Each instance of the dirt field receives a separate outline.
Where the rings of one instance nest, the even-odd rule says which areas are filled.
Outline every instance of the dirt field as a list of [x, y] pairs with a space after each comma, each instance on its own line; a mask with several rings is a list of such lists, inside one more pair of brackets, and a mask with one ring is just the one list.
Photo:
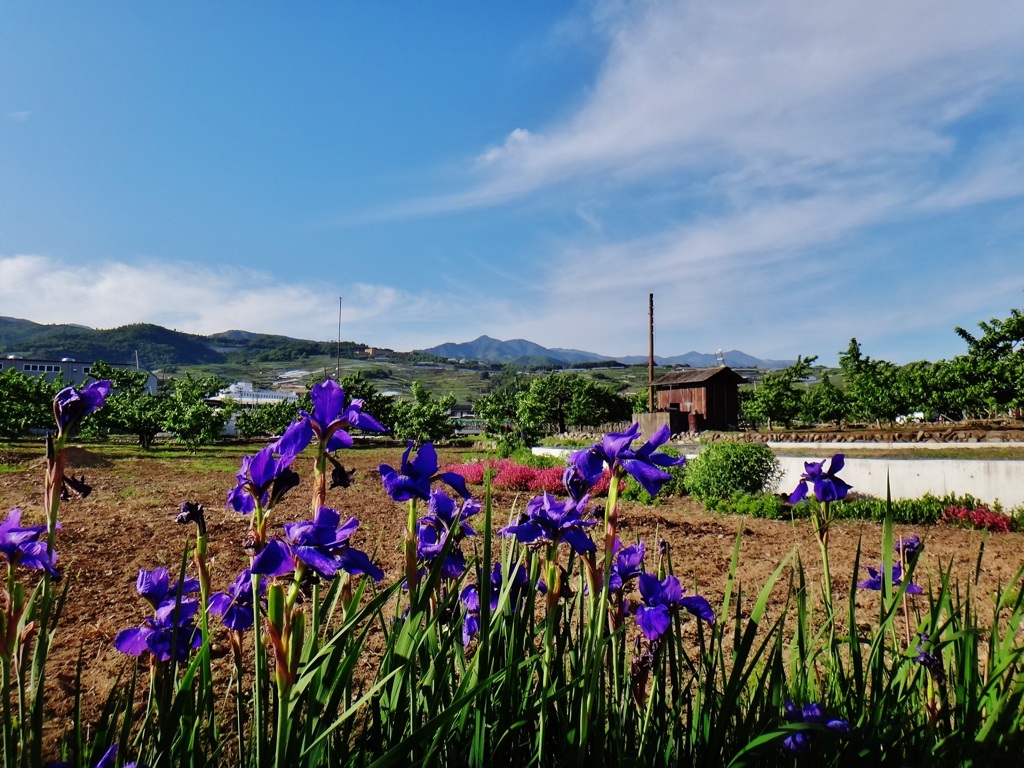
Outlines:
[[[202, 450], [196, 457], [174, 450], [162, 450], [149, 457], [127, 448], [96, 445], [70, 452], [68, 466], [93, 486], [92, 495], [62, 507], [62, 530], [58, 536], [59, 567], [72, 581], [70, 597], [52, 653], [48, 678], [51, 718], [48, 737], [51, 746], [68, 724], [76, 662], [80, 648], [84, 659], [85, 709], [92, 714], [120, 673], [129, 671], [133, 660], [115, 651], [111, 641], [120, 629], [139, 625], [149, 614], [149, 606], [134, 593], [137, 570], [162, 565], [176, 573], [187, 537], [195, 532], [173, 522], [181, 501], [201, 501], [207, 509], [215, 589], [224, 589], [247, 562], [242, 547], [248, 519], [223, 507], [245, 446]], [[743, 529], [740, 576], [745, 594], [754, 594], [784, 557], [797, 546], [811, 578], [818, 579], [818, 550], [807, 522], [778, 522], [710, 515], [691, 499], [667, 499], [652, 507], [624, 504], [619, 516], [624, 541], [640, 536], [652, 546], [660, 535], [671, 543], [676, 573], [687, 587], [695, 586], [715, 604], [720, 601], [737, 531]], [[354, 448], [340, 456], [346, 467], [357, 470], [352, 487], [329, 491], [329, 504], [363, 522], [352, 543], [374, 554], [389, 581], [400, 577], [405, 510], [384, 494], [376, 468], [382, 462], [399, 465], [401, 448]], [[927, 544], [915, 580], [923, 586], [937, 582], [940, 570], [952, 562], [962, 586], [974, 581], [982, 533], [939, 526], [931, 529], [898, 526], [897, 535], [919, 534]], [[0, 451], [0, 513], [17, 506], [25, 512], [25, 523], [42, 522], [42, 445], [23, 443]], [[854, 553], [860, 543], [863, 563], [876, 564], [880, 558], [880, 525], [855, 522], [837, 524], [832, 531], [833, 570], [837, 600], [851, 586]], [[1005, 585], [1024, 560], [1024, 536], [1019, 534], [989, 535], [975, 589], [983, 617], [991, 612], [989, 596], [999, 584]], [[304, 480], [275, 511], [274, 525], [308, 516], [310, 465], [303, 457], [294, 465]], [[504, 524], [511, 508], [521, 509], [529, 495], [496, 492], [495, 523]], [[866, 621], [877, 611], [877, 594], [864, 591], [859, 601]], [[464, 461], [466, 451], [440, 450], [442, 464]]]

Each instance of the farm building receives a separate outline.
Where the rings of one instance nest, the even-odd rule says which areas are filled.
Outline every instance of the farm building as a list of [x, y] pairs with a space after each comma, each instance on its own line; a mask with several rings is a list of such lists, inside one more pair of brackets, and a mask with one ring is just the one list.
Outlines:
[[[29, 359], [14, 355], [10, 355], [0, 360], [0, 371], [14, 369], [33, 376], [42, 376], [48, 381], [53, 383], [59, 376], [65, 385], [80, 387], [92, 380], [91, 370], [93, 361], [78, 361], [69, 357], [57, 360]], [[147, 371], [146, 391], [154, 397], [157, 393], [158, 379], [152, 372]], [[127, 370], [138, 370], [136, 365], [113, 363], [109, 363], [112, 368]]]
[[739, 408], [738, 385], [747, 381], [726, 365], [709, 368], [696, 368], [674, 371], [657, 378], [651, 384], [654, 390], [656, 412], [680, 413], [680, 422], [685, 423], [688, 431], [735, 429], [739, 421]]

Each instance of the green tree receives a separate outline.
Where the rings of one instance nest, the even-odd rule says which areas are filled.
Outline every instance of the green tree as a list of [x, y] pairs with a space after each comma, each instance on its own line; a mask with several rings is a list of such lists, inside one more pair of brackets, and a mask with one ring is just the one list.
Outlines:
[[451, 414], [452, 407], [455, 403], [455, 395], [449, 394], [435, 400], [429, 390], [425, 389], [419, 382], [413, 382], [412, 389], [413, 401], [395, 401], [394, 406], [394, 422], [393, 427], [395, 435], [401, 439], [411, 439], [421, 443], [428, 441], [434, 442], [450, 438], [455, 432], [457, 425]]
[[193, 377], [190, 373], [185, 376], [175, 380], [172, 393], [168, 399], [165, 415], [165, 428], [174, 435], [177, 440], [187, 446], [194, 452], [198, 446], [213, 443], [222, 436], [224, 427], [231, 414], [231, 407], [215, 408], [206, 403], [207, 399], [222, 388], [221, 382], [215, 377]]
[[900, 387], [898, 366], [888, 361], [874, 360], [863, 354], [858, 341], [853, 337], [845, 352], [840, 355], [839, 360], [846, 384], [846, 393], [851, 405], [851, 411], [854, 416], [879, 423], [884, 420], [892, 423], [897, 416], [908, 411], [908, 402], [904, 392]]
[[52, 404], [55, 395], [63, 385], [60, 379], [52, 383], [46, 381], [45, 376], [32, 376], [12, 368], [7, 368], [0, 373], [0, 435], [15, 437], [25, 434], [30, 429], [52, 429], [54, 425], [53, 409]]
[[819, 383], [807, 391], [802, 400], [801, 419], [806, 422], [815, 424], [826, 423], [837, 423], [846, 418], [847, 402], [844, 393], [831, 382], [828, 376], [824, 375]]
[[552, 373], [535, 378], [530, 382], [529, 391], [543, 410], [543, 421], [547, 423], [551, 430], [562, 433], [569, 427], [591, 427], [614, 421], [630, 420], [632, 413], [632, 403], [610, 388], [575, 374]]
[[393, 430], [395, 422], [395, 415], [396, 401], [394, 397], [383, 395], [360, 371], [345, 376], [339, 382], [346, 394], [346, 403], [350, 404], [353, 399], [361, 399], [363, 403], [363, 412], [373, 417], [383, 426], [389, 430]]
[[166, 399], [151, 395], [146, 388], [149, 374], [145, 371], [117, 368], [98, 360], [91, 368], [90, 376], [96, 380], [109, 379], [113, 387], [111, 395], [107, 399], [105, 407], [94, 414], [93, 427], [100, 435], [112, 431], [135, 435], [141, 448], [149, 449], [158, 433], [164, 429]]
[[490, 394], [477, 399], [474, 405], [474, 415], [485, 423], [486, 434], [496, 440], [498, 455], [506, 458], [520, 448], [534, 445], [544, 434], [543, 426], [546, 418], [546, 410], [531, 390], [528, 380], [513, 373], [510, 377], [504, 372], [493, 378], [499, 383]]
[[805, 380], [811, 373], [811, 366], [818, 356], [804, 358], [798, 356], [797, 361], [784, 370], [767, 374], [758, 383], [752, 393], [743, 400], [743, 414], [748, 421], [756, 424], [765, 422], [770, 430], [774, 422], [781, 421], [788, 428], [801, 412], [803, 398], [805, 390], [796, 388], [796, 383]]
[[254, 407], [244, 407], [236, 405], [233, 409], [236, 414], [235, 427], [239, 435], [248, 438], [260, 435], [271, 436], [280, 436], [286, 429], [298, 416], [299, 404], [293, 401], [280, 401]]
[[970, 365], [969, 387], [972, 391], [972, 398], [982, 404], [989, 415], [1010, 410], [1017, 417], [1024, 406], [1024, 313], [1017, 309], [1012, 309], [1009, 317], [1004, 319], [996, 318], [979, 322], [980, 334], [975, 335], [957, 326], [954, 331], [969, 345], [966, 357]]

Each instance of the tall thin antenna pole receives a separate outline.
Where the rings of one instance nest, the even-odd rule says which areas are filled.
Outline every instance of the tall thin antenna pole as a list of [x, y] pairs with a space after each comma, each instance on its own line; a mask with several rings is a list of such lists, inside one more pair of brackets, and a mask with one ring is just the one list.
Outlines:
[[342, 312], [342, 297], [339, 295], [338, 331], [337, 347], [336, 379], [340, 381], [341, 342]]
[[654, 404], [655, 400], [653, 383], [654, 375], [654, 293], [649, 293], [649, 344], [648, 367], [648, 379], [649, 383], [648, 392], [648, 412], [654, 413]]

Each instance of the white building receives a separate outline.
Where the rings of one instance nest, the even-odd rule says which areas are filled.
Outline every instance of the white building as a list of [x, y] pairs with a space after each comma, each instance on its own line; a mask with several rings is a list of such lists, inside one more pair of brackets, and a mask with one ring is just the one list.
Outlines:
[[[31, 359], [14, 355], [0, 359], [0, 371], [9, 370], [18, 370], [29, 375], [43, 376], [47, 381], [52, 382], [60, 376], [65, 384], [79, 388], [92, 379], [91, 370], [93, 361], [78, 361], [72, 358], [63, 358], [59, 360]], [[147, 377], [145, 388], [148, 393], [155, 396], [157, 393], [158, 379], [152, 372], [146, 371]], [[109, 363], [110, 367], [123, 370], [141, 370], [130, 364]]]
[[267, 389], [255, 388], [251, 382], [245, 381], [238, 381], [219, 391], [215, 398], [222, 400], [229, 399], [242, 406], [257, 406], [273, 404], [281, 402], [296, 402], [299, 398], [298, 393]]

